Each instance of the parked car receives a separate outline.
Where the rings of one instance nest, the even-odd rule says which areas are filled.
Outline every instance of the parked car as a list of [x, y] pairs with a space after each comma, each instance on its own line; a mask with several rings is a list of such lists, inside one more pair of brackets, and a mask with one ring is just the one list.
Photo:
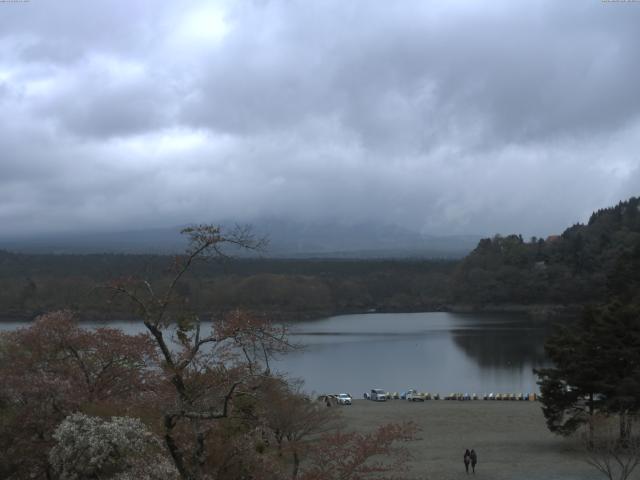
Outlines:
[[370, 399], [374, 401], [385, 401], [387, 400], [387, 396], [385, 391], [381, 389], [371, 389], [370, 394]]
[[405, 399], [409, 401], [414, 401], [412, 402], [419, 401], [424, 402], [425, 400], [425, 394], [421, 393], [414, 389], [409, 389], [405, 394]]
[[341, 393], [336, 396], [338, 404], [341, 405], [352, 405], [352, 396], [346, 393]]

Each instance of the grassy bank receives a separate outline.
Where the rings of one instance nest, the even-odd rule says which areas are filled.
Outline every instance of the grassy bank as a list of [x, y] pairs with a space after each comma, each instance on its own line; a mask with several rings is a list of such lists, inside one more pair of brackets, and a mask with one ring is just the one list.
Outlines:
[[419, 440], [408, 445], [413, 455], [409, 477], [414, 479], [447, 480], [467, 478], [462, 459], [465, 448], [474, 448], [478, 454], [477, 479], [508, 480], [593, 480], [600, 478], [584, 460], [579, 441], [555, 436], [546, 429], [540, 404], [536, 402], [438, 401], [415, 403], [398, 400], [380, 403], [357, 399], [352, 407], [340, 407], [348, 428], [363, 431], [384, 423], [413, 420], [422, 430]]

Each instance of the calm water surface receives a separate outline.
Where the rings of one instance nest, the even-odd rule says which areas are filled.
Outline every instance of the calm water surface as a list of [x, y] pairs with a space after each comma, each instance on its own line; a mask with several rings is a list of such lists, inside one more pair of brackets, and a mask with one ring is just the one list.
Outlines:
[[548, 325], [533, 321], [525, 315], [461, 314], [431, 312], [404, 314], [371, 314], [339, 316], [321, 320], [301, 323], [293, 327], [293, 339], [306, 345], [305, 351], [284, 357], [277, 365], [279, 369], [304, 379], [308, 388], [320, 392], [346, 391], [358, 396], [372, 388], [382, 388], [389, 391], [401, 391], [410, 388], [433, 392], [522, 392], [537, 391], [536, 380], [531, 369], [546, 365], [543, 347], [544, 338], [549, 329]]
[[[349, 392], [358, 397], [371, 388], [382, 388], [389, 391], [401, 391], [410, 388], [442, 394], [452, 392], [523, 392], [538, 391], [532, 369], [546, 365], [543, 348], [544, 337], [549, 331], [548, 325], [518, 314], [456, 314], [440, 312], [414, 313], [343, 315], [320, 320], [302, 322], [292, 325], [291, 340], [305, 346], [302, 350], [282, 357], [273, 364], [274, 369], [305, 380], [306, 390], [317, 392]], [[143, 331], [143, 324], [136, 322], [111, 322], [107, 325], [120, 328], [129, 333]], [[17, 323], [0, 323], [0, 329], [9, 329], [25, 325]], [[105, 324], [87, 323], [89, 327]]]

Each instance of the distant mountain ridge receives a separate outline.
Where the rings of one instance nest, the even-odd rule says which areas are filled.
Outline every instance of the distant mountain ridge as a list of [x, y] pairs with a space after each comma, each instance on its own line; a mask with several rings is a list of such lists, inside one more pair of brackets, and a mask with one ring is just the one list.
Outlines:
[[[441, 236], [423, 235], [417, 232], [394, 225], [364, 223], [351, 225], [334, 222], [297, 222], [279, 219], [265, 219], [251, 224], [257, 236], [266, 236], [270, 243], [263, 255], [276, 258], [383, 258], [391, 257], [408, 258], [462, 258], [476, 246], [481, 236], [467, 235]], [[169, 254], [183, 251], [187, 241], [179, 234], [181, 227], [171, 227], [117, 232], [87, 233], [76, 233], [29, 237], [0, 239], [0, 249], [25, 253], [80, 253], [132, 253]]]
[[[396, 227], [374, 226], [315, 225], [257, 224], [254, 229], [258, 235], [269, 235], [272, 240], [268, 258], [245, 257], [231, 262], [200, 262], [181, 284], [182, 291], [189, 292], [193, 308], [205, 315], [241, 307], [283, 319], [319, 318], [340, 313], [356, 313], [370, 311], [497, 310], [518, 309], [541, 313], [575, 311], [588, 303], [600, 303], [611, 298], [640, 305], [640, 199], [632, 198], [615, 206], [595, 212], [586, 225], [578, 224], [568, 228], [560, 235], [525, 241], [521, 235], [496, 236], [480, 240], [474, 250], [461, 261], [445, 257], [461, 246], [477, 243], [470, 237], [428, 237]], [[80, 248], [113, 252], [83, 255], [7, 253], [0, 241], [0, 318], [32, 318], [39, 313], [65, 308], [80, 312], [87, 318], [123, 318], [127, 308], [114, 302], [99, 286], [116, 278], [133, 276], [147, 279], [153, 283], [166, 281], [172, 259], [158, 254], [161, 248], [177, 251], [184, 247], [177, 228], [95, 235], [87, 240], [79, 235], [72, 238]], [[51, 248], [50, 239], [42, 238], [29, 244], [17, 244], [23, 251], [29, 248]], [[73, 243], [65, 244], [58, 238], [58, 247], [72, 249]], [[137, 248], [146, 254], [121, 254]]]

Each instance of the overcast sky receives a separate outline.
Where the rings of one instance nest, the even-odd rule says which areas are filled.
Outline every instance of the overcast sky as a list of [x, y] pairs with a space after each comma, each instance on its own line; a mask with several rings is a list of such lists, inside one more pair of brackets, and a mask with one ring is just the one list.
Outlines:
[[31, 0], [25, 3], [0, 2], [0, 225], [4, 234], [84, 230], [144, 228], [229, 219], [248, 221], [266, 216], [316, 221], [377, 222], [402, 225], [431, 234], [554, 233], [575, 222], [586, 221], [592, 210], [640, 193], [640, 3], [603, 2], [599, 0], [501, 1], [310, 1], [306, 0], [209, 2]]

